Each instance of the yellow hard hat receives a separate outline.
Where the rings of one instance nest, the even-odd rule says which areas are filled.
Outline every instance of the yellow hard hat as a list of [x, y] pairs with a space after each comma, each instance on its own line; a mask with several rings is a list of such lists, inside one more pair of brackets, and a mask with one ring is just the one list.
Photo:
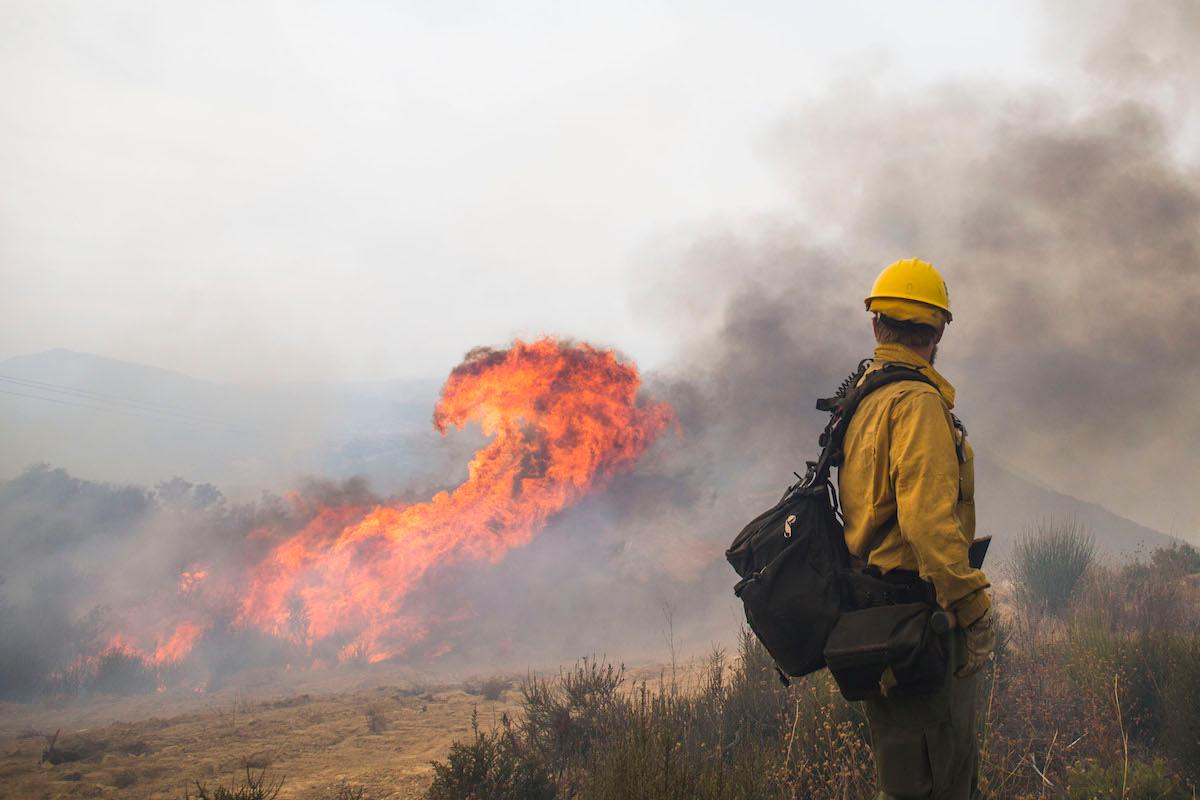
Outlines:
[[897, 319], [939, 327], [952, 319], [947, 288], [944, 280], [932, 264], [915, 258], [910, 258], [897, 261], [885, 268], [876, 279], [870, 294], [864, 301], [868, 311], [879, 313]]

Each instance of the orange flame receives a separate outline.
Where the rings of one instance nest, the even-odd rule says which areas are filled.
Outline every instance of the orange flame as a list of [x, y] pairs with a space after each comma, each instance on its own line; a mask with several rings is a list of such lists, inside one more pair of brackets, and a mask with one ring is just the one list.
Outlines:
[[[241, 599], [237, 623], [307, 644], [336, 637], [342, 654], [353, 653], [375, 662], [395, 655], [426, 636], [429, 622], [406, 607], [406, 599], [422, 576], [436, 566], [469, 559], [499, 561], [508, 550], [528, 544], [551, 517], [621, 471], [629, 468], [674, 418], [670, 407], [661, 403], [638, 403], [640, 380], [635, 366], [620, 362], [613, 353], [584, 345], [563, 344], [547, 338], [530, 343], [517, 342], [509, 350], [476, 349], [450, 375], [434, 412], [434, 426], [442, 432], [477, 421], [491, 442], [473, 456], [465, 483], [422, 504], [378, 507], [364, 514], [362, 509], [320, 508], [306, 527], [280, 542], [250, 574], [248, 587]], [[159, 650], [173, 650], [187, 638], [178, 632]], [[186, 577], [180, 587], [192, 588], [197, 581]]]
[[178, 590], [181, 595], [195, 590], [208, 578], [208, 573], [205, 569], [194, 568], [190, 570], [182, 572], [178, 584]]
[[205, 631], [207, 627], [191, 622], [183, 622], [178, 625], [170, 637], [165, 641], [160, 643], [156, 649], [151, 660], [156, 666], [178, 662], [189, 652]]

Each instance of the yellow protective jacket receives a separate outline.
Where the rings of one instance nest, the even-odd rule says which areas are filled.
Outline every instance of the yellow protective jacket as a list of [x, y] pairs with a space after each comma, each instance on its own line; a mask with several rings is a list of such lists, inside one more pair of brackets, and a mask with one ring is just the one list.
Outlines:
[[852, 553], [885, 572], [895, 569], [911, 570], [933, 584], [939, 606], [955, 613], [959, 624], [966, 627], [980, 617], [991, 604], [986, 589], [990, 585], [983, 572], [968, 565], [968, 549], [975, 531], [973, 450], [962, 436], [963, 461], [958, 457], [960, 435], [953, 425], [949, 410], [954, 406], [955, 390], [927, 361], [900, 344], [881, 344], [875, 349], [873, 370], [887, 363], [902, 363], [916, 368], [933, 381], [936, 387], [914, 381], [901, 381], [885, 385], [864, 398], [851, 421], [844, 440], [844, 457], [838, 476], [847, 545]]

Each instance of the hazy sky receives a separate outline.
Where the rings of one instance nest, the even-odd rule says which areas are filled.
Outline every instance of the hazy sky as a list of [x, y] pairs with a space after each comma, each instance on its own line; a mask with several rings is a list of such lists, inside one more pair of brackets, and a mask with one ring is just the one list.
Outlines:
[[656, 242], [702, 230], [707, 220], [749, 219], [785, 206], [788, 192], [762, 154], [779, 120], [847, 75], [871, 74], [885, 91], [967, 76], [1032, 81], [1039, 71], [1039, 36], [1027, 3], [631, 3], [169, 2], [10, 0], [0, 2], [0, 357], [64, 346], [225, 380], [442, 376], [469, 347], [547, 332], [615, 345], [650, 366], [667, 361], [675, 348], [669, 334], [636, 317], [629, 298]]

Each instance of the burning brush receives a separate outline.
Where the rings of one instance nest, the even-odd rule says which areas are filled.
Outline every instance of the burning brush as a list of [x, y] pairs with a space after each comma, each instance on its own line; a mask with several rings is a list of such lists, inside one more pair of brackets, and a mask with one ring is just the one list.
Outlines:
[[428, 637], [432, 622], [406, 602], [420, 581], [433, 568], [469, 560], [498, 562], [510, 549], [527, 545], [553, 516], [631, 466], [673, 421], [673, 411], [664, 403], [639, 400], [640, 379], [635, 365], [621, 362], [613, 352], [546, 338], [529, 343], [516, 342], [507, 350], [475, 349], [449, 374], [434, 412], [433, 423], [441, 433], [476, 421], [491, 440], [471, 458], [466, 482], [423, 503], [378, 505], [372, 508], [320, 506], [299, 530], [259, 530], [251, 534], [276, 543], [262, 560], [237, 576], [221, 576], [195, 564], [181, 575], [170, 622], [124, 632], [110, 644], [162, 667], [180, 661], [215, 627], [220, 612], [232, 617], [232, 627], [286, 640], [312, 654], [314, 646], [333, 647], [340, 657], [379, 661], [403, 654], [409, 646]]

